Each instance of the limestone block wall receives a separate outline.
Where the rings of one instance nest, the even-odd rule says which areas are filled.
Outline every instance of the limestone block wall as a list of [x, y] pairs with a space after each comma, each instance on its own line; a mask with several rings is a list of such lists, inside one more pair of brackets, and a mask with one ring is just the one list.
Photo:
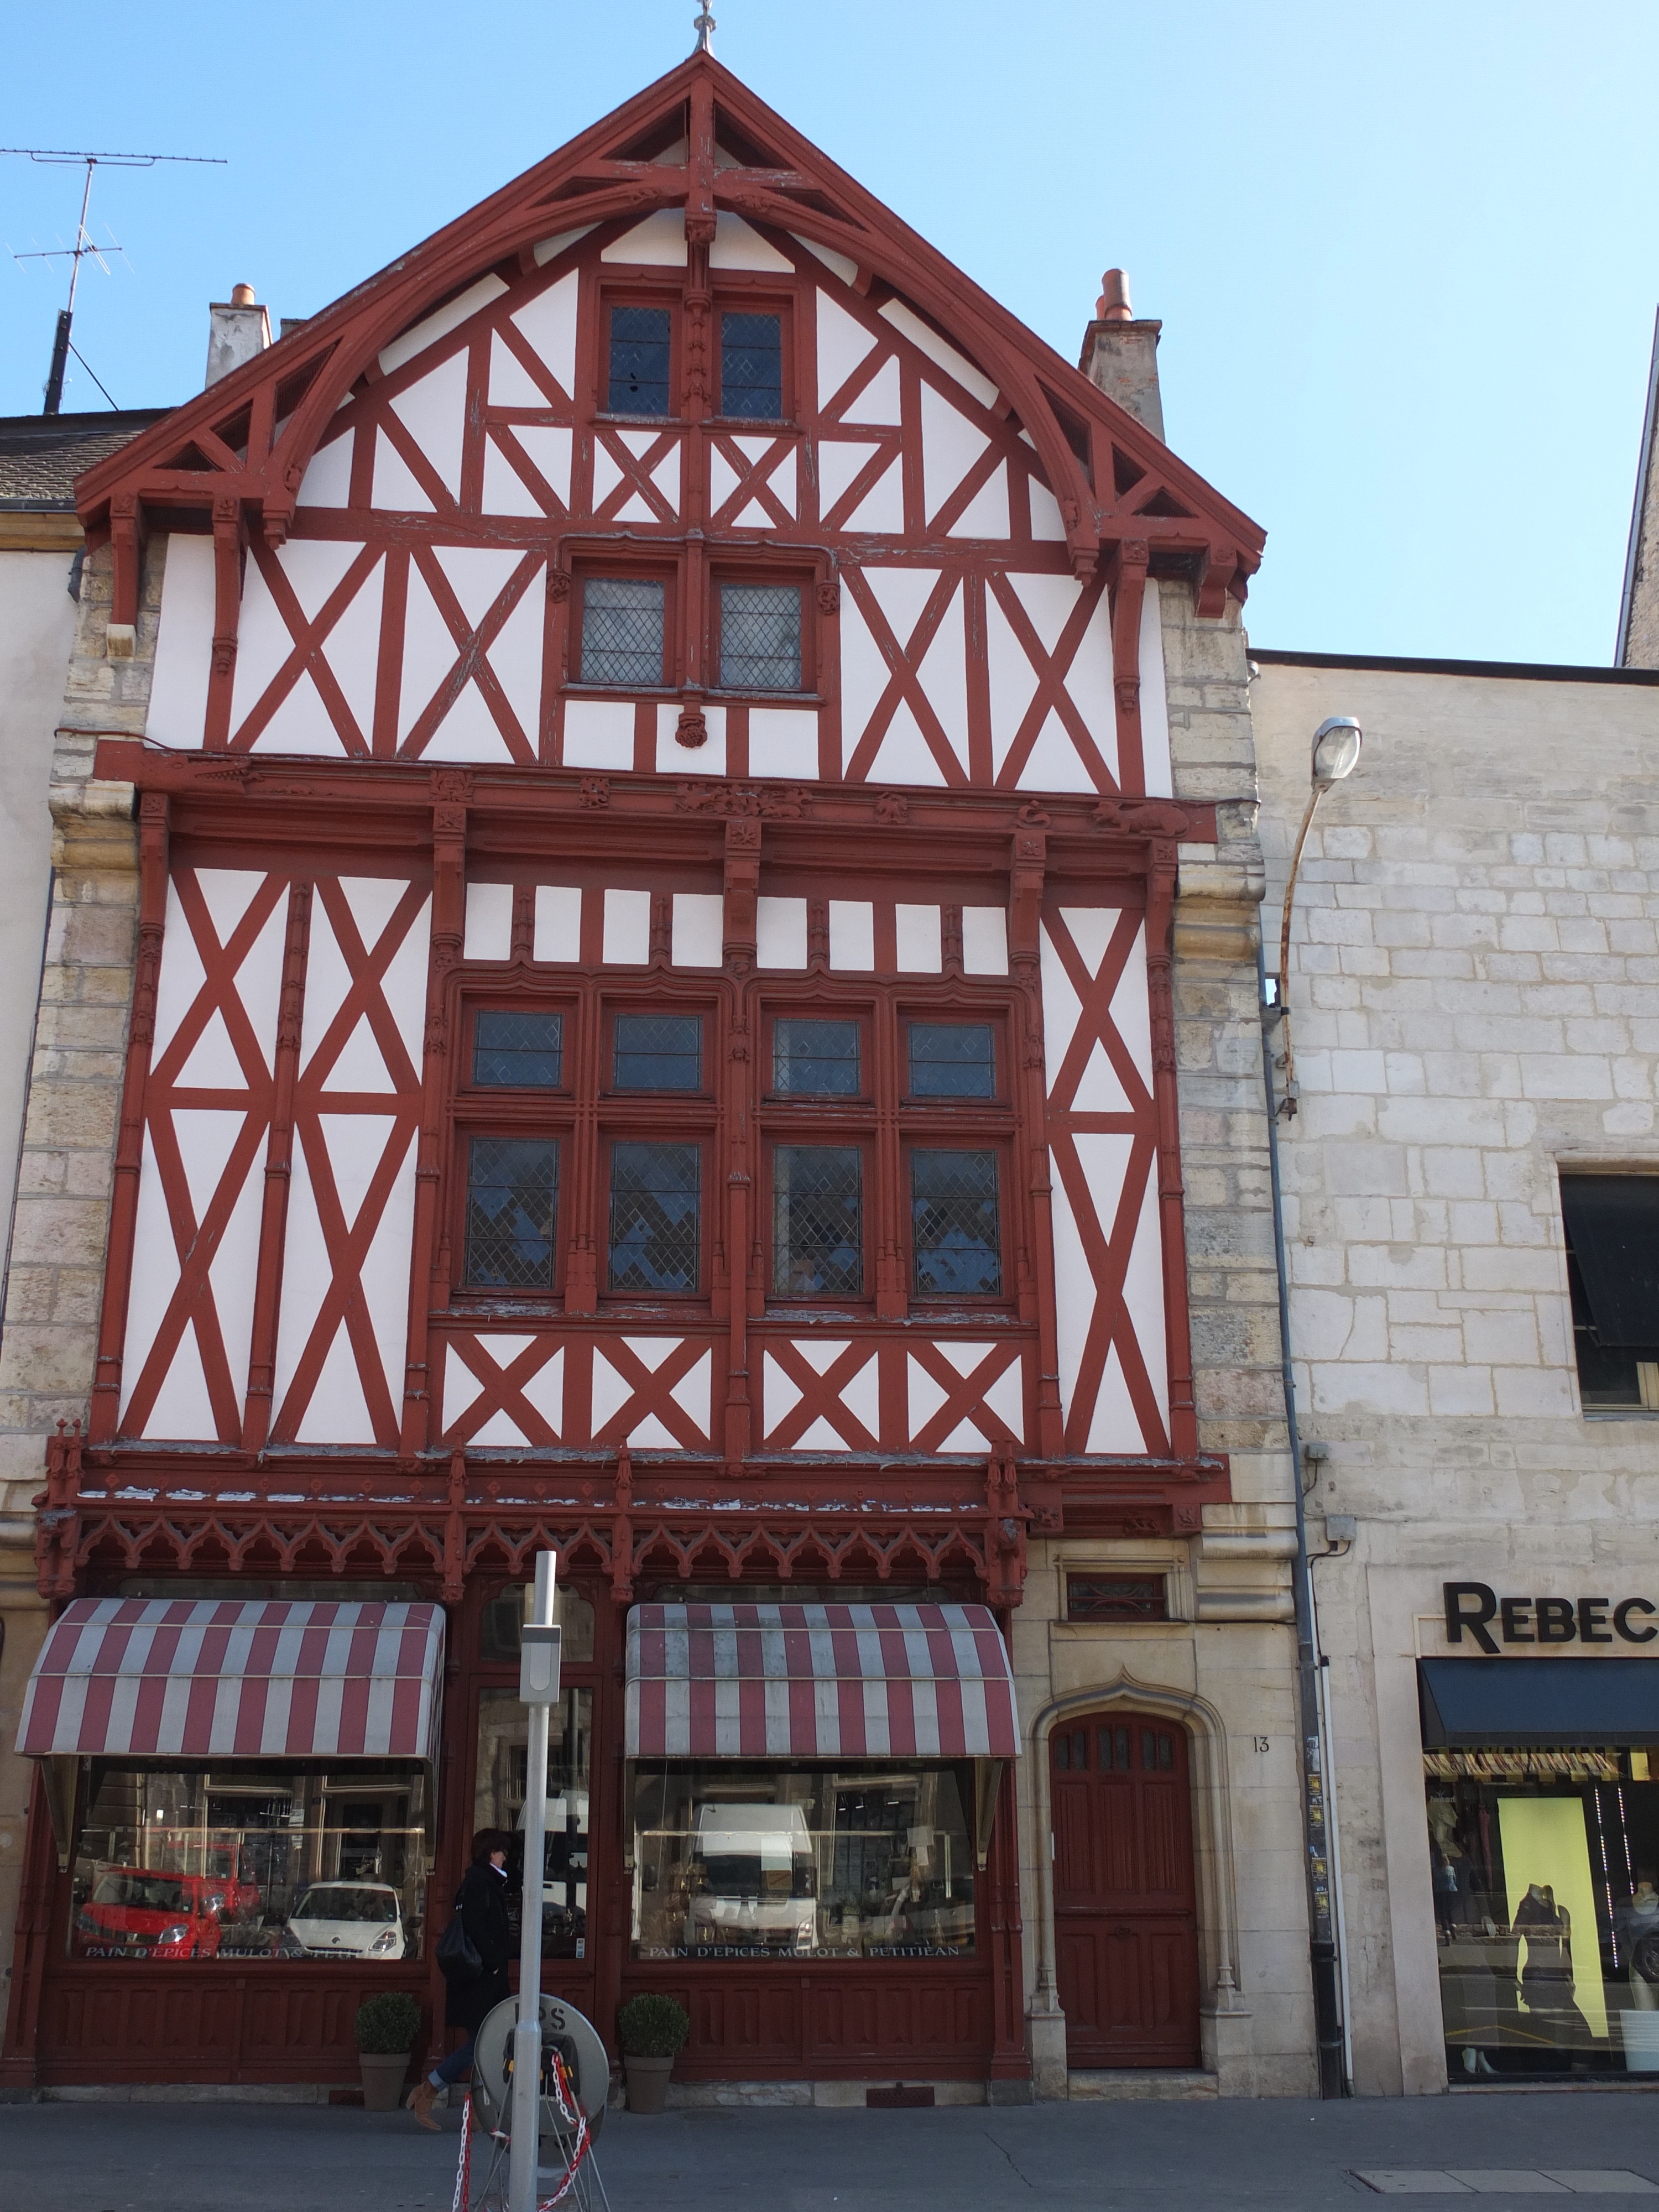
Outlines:
[[1659, 1171], [1659, 690], [1653, 678], [1571, 681], [1422, 670], [1260, 665], [1251, 698], [1261, 784], [1268, 945], [1276, 965], [1285, 866], [1305, 802], [1311, 732], [1328, 714], [1358, 714], [1366, 732], [1359, 770], [1322, 802], [1299, 873], [1287, 986], [1300, 1105], [1281, 1137], [1299, 1426], [1329, 1453], [1309, 1502], [1316, 1543], [1327, 1510], [1357, 1516], [1357, 1541], [1315, 1569], [1336, 1724], [1335, 1768], [1357, 2087], [1364, 2094], [1445, 2088], [1414, 1680], [1414, 1657], [1438, 1649], [1439, 1581], [1474, 1577], [1516, 1590], [1644, 1586], [1659, 1572], [1659, 1423], [1652, 1415], [1583, 1417], [1577, 1390], [1559, 1189], [1562, 1165]]

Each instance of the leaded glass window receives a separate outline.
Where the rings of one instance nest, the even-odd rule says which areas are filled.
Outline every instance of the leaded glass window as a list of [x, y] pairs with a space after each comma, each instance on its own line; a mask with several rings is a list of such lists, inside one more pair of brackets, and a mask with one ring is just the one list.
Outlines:
[[701, 1016], [617, 1012], [614, 1021], [613, 1087], [617, 1090], [673, 1091], [696, 1091], [702, 1088], [702, 1020]]
[[472, 1286], [547, 1291], [554, 1288], [560, 1145], [555, 1139], [473, 1137], [469, 1143], [465, 1234], [465, 1282]]
[[665, 585], [660, 579], [594, 576], [583, 581], [580, 672], [582, 683], [659, 689], [664, 683]]
[[857, 1146], [779, 1146], [773, 1154], [774, 1291], [779, 1297], [858, 1297], [863, 1291], [860, 1154]]
[[617, 1141], [613, 1144], [611, 1192], [609, 1288], [613, 1293], [695, 1292], [699, 1279], [701, 1154], [696, 1145]]
[[998, 1295], [1001, 1290], [997, 1162], [994, 1152], [915, 1148], [911, 1154], [914, 1287], [916, 1296]]
[[993, 1030], [989, 1024], [912, 1022], [908, 1025], [909, 1094], [912, 1097], [994, 1098], [996, 1093]]
[[726, 313], [721, 315], [720, 410], [725, 416], [757, 420], [777, 420], [782, 417], [781, 318], [777, 313]]
[[861, 1095], [860, 1025], [857, 1021], [780, 1017], [774, 1025], [774, 1090], [778, 1096], [858, 1097]]
[[475, 1017], [472, 1080], [476, 1085], [558, 1088], [562, 1080], [562, 1016], [557, 1012], [481, 1009]]
[[611, 309], [607, 408], [611, 413], [662, 416], [672, 413], [671, 371], [672, 365], [671, 313], [666, 307], [616, 306]]
[[798, 586], [728, 583], [720, 586], [720, 684], [724, 689], [769, 691], [796, 691], [801, 688], [801, 593]]

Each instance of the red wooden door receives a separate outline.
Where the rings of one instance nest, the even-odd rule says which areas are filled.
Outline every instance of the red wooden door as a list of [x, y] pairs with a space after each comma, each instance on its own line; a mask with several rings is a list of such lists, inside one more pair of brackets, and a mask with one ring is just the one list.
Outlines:
[[1187, 1736], [1180, 1727], [1148, 1715], [1115, 1711], [1071, 1719], [1050, 1735], [1056, 1963], [1060, 2000], [1066, 2018], [1068, 2063], [1080, 2068], [1189, 2067], [1199, 2062], [1197, 1948]]

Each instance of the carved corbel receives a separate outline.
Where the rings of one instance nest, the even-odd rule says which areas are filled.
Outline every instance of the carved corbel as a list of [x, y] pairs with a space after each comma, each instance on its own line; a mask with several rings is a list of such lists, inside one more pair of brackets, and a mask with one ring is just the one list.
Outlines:
[[1211, 548], [1204, 558], [1198, 580], [1195, 611], [1200, 618], [1218, 619], [1225, 613], [1227, 599], [1241, 566], [1236, 549]]
[[148, 532], [148, 519], [142, 501], [134, 491], [113, 494], [110, 504], [109, 532], [112, 559], [112, 597], [106, 650], [112, 658], [131, 658], [134, 650], [140, 598], [143, 562]]
[[215, 559], [215, 618], [212, 644], [212, 672], [222, 681], [231, 678], [236, 656], [246, 539], [246, 521], [241, 501], [233, 495], [216, 495], [211, 509]]
[[1140, 690], [1139, 644], [1141, 618], [1151, 550], [1146, 540], [1132, 539], [1121, 542], [1113, 556], [1110, 568], [1112, 641], [1119, 783], [1126, 793], [1142, 791], [1145, 779], [1139, 700]]

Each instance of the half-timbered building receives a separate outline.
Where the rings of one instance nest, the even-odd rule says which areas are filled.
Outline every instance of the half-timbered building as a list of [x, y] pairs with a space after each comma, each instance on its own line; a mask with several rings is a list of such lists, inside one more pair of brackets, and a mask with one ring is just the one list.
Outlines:
[[[841, 2099], [899, 2077], [959, 2098], [1061, 2094], [1103, 2072], [1157, 2066], [1226, 2091], [1303, 2089], [1312, 2073], [1289, 1582], [1294, 1510], [1282, 1429], [1254, 970], [1259, 876], [1240, 606], [1262, 536], [1114, 394], [1122, 309], [1091, 325], [1079, 368], [1052, 352], [703, 53], [79, 479], [89, 558], [55, 773], [59, 817], [118, 823], [59, 893], [133, 925], [101, 957], [131, 1003], [123, 1058], [70, 1032], [36, 1083], [8, 1299], [9, 1510], [35, 1509], [46, 1630], [15, 1740], [36, 1774], [3, 2065], [8, 2082], [349, 2081], [352, 2008], [367, 1989], [437, 1990], [429, 1957], [475, 1826], [519, 1821], [526, 1765], [516, 1646], [533, 1553], [557, 1550], [564, 1642], [544, 1875], [549, 1978], [609, 2033], [621, 1996], [660, 1988], [691, 2011], [685, 2093], [789, 2080]], [[44, 992], [70, 999], [85, 980], [55, 942]]]

